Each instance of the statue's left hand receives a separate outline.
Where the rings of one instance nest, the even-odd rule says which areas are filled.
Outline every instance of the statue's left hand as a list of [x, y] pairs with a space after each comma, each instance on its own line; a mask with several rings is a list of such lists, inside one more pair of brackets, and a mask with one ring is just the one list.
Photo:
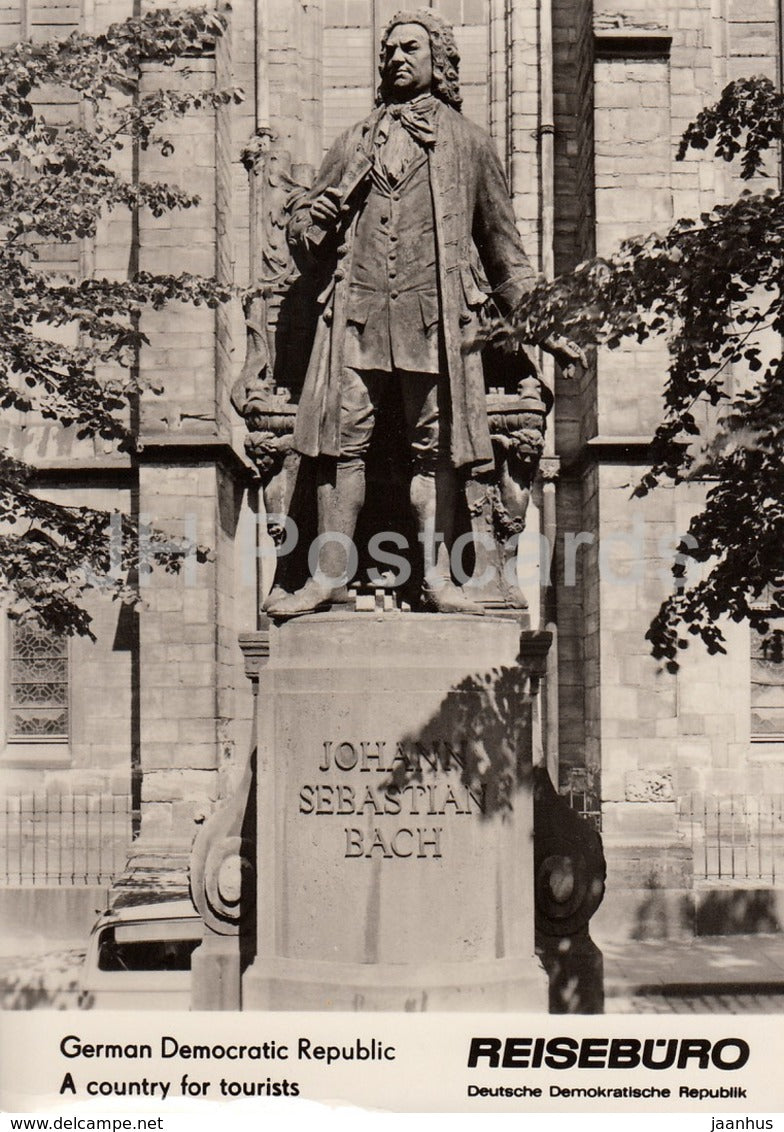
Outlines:
[[563, 336], [554, 335], [542, 342], [542, 348], [553, 356], [560, 368], [564, 378], [571, 379], [576, 375], [577, 365], [587, 368], [588, 362], [585, 352], [578, 344]]

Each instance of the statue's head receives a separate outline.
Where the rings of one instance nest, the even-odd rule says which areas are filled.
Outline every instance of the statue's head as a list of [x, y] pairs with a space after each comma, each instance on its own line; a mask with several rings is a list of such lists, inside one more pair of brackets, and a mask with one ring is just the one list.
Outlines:
[[377, 104], [405, 100], [427, 90], [457, 111], [461, 109], [462, 101], [459, 91], [459, 55], [452, 28], [440, 15], [428, 8], [413, 12], [399, 11], [386, 27], [381, 40], [379, 69], [381, 81], [377, 94]]

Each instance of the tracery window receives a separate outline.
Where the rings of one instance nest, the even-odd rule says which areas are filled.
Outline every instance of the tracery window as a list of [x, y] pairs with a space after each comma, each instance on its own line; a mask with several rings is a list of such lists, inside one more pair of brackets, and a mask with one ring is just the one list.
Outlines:
[[69, 735], [68, 641], [66, 637], [36, 625], [9, 621], [9, 667], [6, 738], [10, 742], [43, 740], [54, 741], [66, 741]]

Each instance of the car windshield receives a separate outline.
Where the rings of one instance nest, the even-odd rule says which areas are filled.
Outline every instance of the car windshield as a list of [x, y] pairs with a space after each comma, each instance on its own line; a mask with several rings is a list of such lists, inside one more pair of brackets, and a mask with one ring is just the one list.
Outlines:
[[190, 971], [192, 953], [201, 941], [200, 936], [186, 926], [169, 924], [167, 938], [150, 938], [150, 934], [157, 937], [161, 932], [146, 932], [146, 926], [136, 926], [132, 929], [126, 926], [108, 927], [101, 932], [98, 949], [98, 969], [107, 972], [130, 971]]

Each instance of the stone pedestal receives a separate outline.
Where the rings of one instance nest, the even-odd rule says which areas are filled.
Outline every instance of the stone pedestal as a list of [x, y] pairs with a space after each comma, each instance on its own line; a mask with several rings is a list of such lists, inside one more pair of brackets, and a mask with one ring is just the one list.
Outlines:
[[[257, 818], [257, 924], [255, 961], [243, 977], [243, 1008], [293, 1010], [547, 1010], [547, 980], [534, 951], [532, 756], [538, 681], [547, 651], [548, 635], [522, 632], [519, 616], [470, 616], [351, 611], [308, 616], [269, 627], [269, 659], [258, 675]], [[259, 654], [259, 633], [242, 637], [245, 652]]]

